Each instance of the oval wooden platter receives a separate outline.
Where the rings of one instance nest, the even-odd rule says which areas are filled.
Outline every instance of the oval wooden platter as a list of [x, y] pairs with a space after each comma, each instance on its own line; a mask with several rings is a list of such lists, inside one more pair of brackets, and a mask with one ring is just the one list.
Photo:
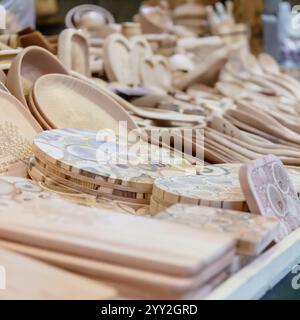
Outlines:
[[86, 76], [91, 76], [90, 64], [89, 55], [89, 48], [87, 40], [83, 32], [72, 29], [66, 29], [60, 33], [58, 41], [58, 57], [65, 67], [80, 73]]
[[[151, 193], [153, 182], [159, 176], [187, 174], [194, 172], [194, 168], [185, 160], [164, 149], [136, 140], [128, 140], [124, 142], [110, 132], [106, 131], [97, 132], [71, 129], [63, 129], [44, 132], [35, 139], [33, 147], [37, 158], [41, 158], [57, 166], [77, 174], [101, 181], [106, 180], [107, 183], [132, 187], [139, 188], [144, 192]], [[147, 160], [150, 155], [151, 161]]]
[[53, 128], [73, 128], [95, 130], [106, 129], [110, 129], [116, 132], [119, 130], [119, 126], [122, 121], [123, 125], [127, 124], [128, 130], [136, 129], [137, 127], [126, 111], [116, 102], [104, 93], [88, 83], [70, 76], [55, 74], [50, 74], [41, 77], [37, 80], [33, 88], [33, 98], [36, 108], [46, 122]]
[[131, 63], [130, 59], [131, 47], [130, 41], [122, 35], [117, 33], [111, 35], [105, 39], [103, 55], [105, 72], [106, 72], [107, 76], [111, 82], [116, 81], [128, 86], [133, 85], [135, 80], [131, 68]]
[[67, 70], [61, 63], [57, 58], [48, 51], [40, 47], [31, 46], [25, 49], [14, 59], [8, 74], [6, 83], [9, 90], [16, 98], [22, 102], [25, 107], [27, 107], [27, 103], [26, 99], [32, 87], [37, 79], [46, 74], [53, 73], [68, 74]]
[[43, 130], [27, 110], [25, 110], [21, 103], [14, 97], [8, 93], [0, 91], [0, 108], [1, 112], [0, 125], [0, 174], [4, 175], [8, 175], [12, 172], [18, 171], [20, 175], [26, 176], [26, 162], [32, 154], [32, 141], [35, 136]]
[[237, 254], [244, 255], [257, 256], [265, 250], [277, 236], [279, 223], [277, 219], [273, 218], [268, 218], [248, 213], [212, 208], [206, 207], [192, 206], [181, 204], [179, 204], [167, 209], [156, 217], [155, 218], [160, 220], [173, 222], [189, 226], [194, 228], [212, 230], [229, 233], [238, 240], [237, 247]]

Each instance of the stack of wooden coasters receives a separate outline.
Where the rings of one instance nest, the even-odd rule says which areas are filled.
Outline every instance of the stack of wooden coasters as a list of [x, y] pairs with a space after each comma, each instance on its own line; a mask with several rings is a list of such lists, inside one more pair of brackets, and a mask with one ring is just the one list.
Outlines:
[[[151, 214], [156, 214], [176, 204], [181, 203], [199, 206], [203, 206], [249, 212], [249, 210], [245, 196], [240, 185], [239, 172], [242, 164], [223, 164], [219, 165], [213, 165], [205, 166], [202, 172], [197, 172], [197, 175], [189, 176], [183, 176], [161, 177], [156, 180], [154, 185], [150, 208]], [[287, 167], [291, 179], [298, 195], [300, 191], [299, 184], [299, 171], [294, 167]]]
[[94, 196], [105, 196], [111, 199], [134, 204], [149, 204], [155, 179], [164, 176], [171, 176], [190, 175], [195, 173], [195, 168], [185, 160], [169, 151], [146, 143], [141, 140], [122, 139], [111, 131], [103, 130], [98, 132], [73, 129], [58, 129], [50, 131], [43, 132], [34, 139], [33, 148], [35, 156], [30, 160], [29, 175], [35, 180], [44, 182], [50, 179], [60, 185]]

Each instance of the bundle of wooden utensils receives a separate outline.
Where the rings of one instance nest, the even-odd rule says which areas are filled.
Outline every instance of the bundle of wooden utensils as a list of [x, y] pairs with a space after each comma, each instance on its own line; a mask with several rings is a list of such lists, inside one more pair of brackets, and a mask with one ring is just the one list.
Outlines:
[[154, 8], [144, 4], [132, 22], [117, 24], [111, 13], [99, 6], [83, 5], [72, 9], [66, 17], [66, 29], [56, 36], [49, 37], [29, 28], [18, 33], [0, 35], [0, 263], [12, 277], [7, 280], [6, 290], [0, 290], [0, 299], [116, 299], [204, 299], [254, 261], [277, 248], [279, 243], [296, 232], [300, 225], [300, 127], [299, 122], [300, 82], [282, 72], [273, 57], [263, 53], [256, 57], [249, 52], [247, 27], [235, 22], [232, 3], [208, 8], [189, 1], [172, 12], [164, 2]]

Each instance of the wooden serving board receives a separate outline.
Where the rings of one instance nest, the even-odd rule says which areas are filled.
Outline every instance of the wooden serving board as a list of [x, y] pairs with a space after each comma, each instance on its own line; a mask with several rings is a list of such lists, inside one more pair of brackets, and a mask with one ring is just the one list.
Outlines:
[[126, 125], [128, 130], [136, 129], [137, 127], [126, 111], [117, 103], [105, 94], [101, 92], [86, 82], [74, 78], [70, 76], [54, 74], [50, 74], [39, 78], [36, 82], [33, 89], [33, 98], [36, 108], [45, 120], [53, 128], [73, 128], [95, 130], [106, 129], [110, 129], [116, 132], [119, 130], [119, 126]]
[[21, 175], [26, 176], [26, 161], [32, 154], [32, 148], [31, 146], [33, 139], [42, 129], [35, 120], [16, 98], [2, 90], [0, 93], [0, 108], [1, 112], [0, 125], [0, 175], [10, 175], [11, 170], [15, 170], [17, 166]]
[[112, 299], [117, 297], [116, 291], [109, 287], [100, 283], [68, 272], [27, 257], [0, 249], [0, 265], [5, 268], [6, 274], [6, 290], [0, 290], [0, 300], [8, 300], [12, 299], [17, 300], [100, 300]]
[[0, 237], [7, 240], [74, 255], [100, 261], [104, 261], [130, 267], [177, 276], [189, 277], [198, 275], [207, 266], [217, 261], [227, 253], [233, 250], [234, 242], [230, 236], [206, 231], [200, 233], [189, 228], [150, 219], [103, 211], [76, 205], [61, 199], [45, 199], [19, 202], [5, 190], [5, 195], [0, 198], [1, 205], [0, 216]]
[[250, 214], [249, 213], [225, 210], [206, 207], [192, 206], [179, 204], [167, 209], [156, 217], [155, 218], [160, 220], [173, 222], [199, 229], [203, 229], [212, 230], [229, 233], [235, 237], [238, 241], [237, 246], [237, 253], [243, 255], [257, 256], [268, 247], [277, 236], [279, 223], [276, 218], [268, 218]]
[[275, 240], [279, 241], [296, 229], [300, 226], [300, 201], [295, 191], [287, 170], [282, 163], [277, 157], [271, 155], [251, 162], [240, 169], [240, 176], [241, 186], [245, 194], [251, 212], [265, 216], [276, 217], [280, 222], [280, 232]]
[[[98, 132], [70, 129], [62, 129], [45, 132], [35, 138], [33, 148], [37, 157], [64, 169], [80, 175], [117, 185], [123, 185], [136, 188], [140, 187], [143, 193], [151, 193], [154, 180], [159, 176], [187, 174], [195, 171], [194, 168], [185, 160], [167, 151], [155, 146], [150, 146], [142, 141], [137, 143], [133, 140], [125, 141], [107, 131], [102, 131]], [[149, 156], [151, 156], [151, 162], [147, 161]], [[164, 163], [164, 155], [168, 163]]]

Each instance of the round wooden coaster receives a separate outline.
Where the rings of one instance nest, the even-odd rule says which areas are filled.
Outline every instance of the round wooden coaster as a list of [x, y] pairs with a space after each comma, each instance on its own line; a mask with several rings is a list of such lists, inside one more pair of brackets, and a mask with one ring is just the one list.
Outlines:
[[56, 166], [52, 164], [42, 157], [38, 157], [36, 156], [30, 160], [37, 165], [42, 166], [46, 171], [49, 170], [49, 174], [52, 172], [63, 177], [68, 180], [76, 182], [83, 187], [87, 186], [88, 187], [94, 190], [99, 190], [104, 189], [121, 191], [126, 193], [127, 192], [141, 196], [147, 197], [150, 193], [145, 190], [141, 188], [136, 188], [128, 186], [118, 185], [107, 183], [105, 179], [101, 178], [101, 179], [95, 178], [97, 179], [87, 177], [73, 172], [65, 169], [61, 167]]
[[155, 181], [153, 191], [153, 197], [162, 205], [168, 207], [174, 204], [182, 203], [221, 208], [243, 211], [247, 210], [247, 207], [244, 196], [241, 190], [238, 175], [238, 168], [241, 166], [229, 165], [220, 165], [216, 166], [206, 166], [201, 174], [195, 176], [175, 177], [167, 177], [159, 178]]
[[89, 55], [89, 49], [87, 40], [83, 32], [78, 30], [70, 29], [65, 29], [60, 33], [58, 41], [58, 56], [59, 60], [63, 63], [66, 68], [73, 70], [88, 77], [91, 76], [90, 64]]
[[37, 79], [46, 74], [53, 73], [68, 74], [67, 70], [57, 58], [48, 51], [40, 47], [32, 46], [25, 49], [14, 59], [10, 69], [8, 73], [7, 80], [7, 87], [12, 94], [26, 106], [27, 106], [26, 98], [30, 91], [33, 85]]
[[138, 140], [123, 140], [109, 131], [99, 131], [98, 133], [93, 131], [70, 129], [59, 129], [42, 133], [35, 138], [33, 146], [34, 152], [38, 158], [42, 158], [55, 165], [77, 174], [94, 179], [105, 179], [107, 183], [147, 189], [147, 193], [151, 193], [154, 180], [160, 176], [181, 175], [194, 174], [195, 170], [187, 161], [176, 155], [171, 151], [157, 147]]
[[115, 33], [106, 38], [104, 44], [104, 49], [103, 54], [105, 73], [106, 71], [107, 76], [111, 82], [115, 81], [129, 86], [134, 84], [134, 76], [131, 69], [130, 57], [131, 47], [130, 42], [123, 35]]
[[30, 161], [30, 166], [36, 167], [39, 171], [50, 177], [53, 177], [54, 181], [56, 176], [66, 180], [71, 181], [74, 183], [78, 184], [78, 187], [81, 187], [83, 192], [89, 193], [89, 190], [97, 191], [101, 195], [111, 195], [120, 196], [125, 198], [136, 199], [150, 199], [151, 194], [138, 192], [138, 190], [125, 190], [125, 188], [121, 189], [117, 189], [112, 185], [98, 185], [92, 182], [83, 181], [75, 177], [75, 175], [71, 176], [67, 174], [61, 170], [57, 170], [58, 168], [53, 165], [49, 165], [44, 163], [38, 159], [32, 157]]
[[53, 128], [72, 128], [98, 130], [103, 129], [110, 129], [117, 132], [120, 125], [127, 125], [128, 131], [137, 128], [134, 122], [127, 113], [120, 105], [107, 95], [88, 83], [70, 76], [55, 74], [50, 74], [39, 78], [36, 82], [33, 89], [33, 98], [36, 108], [47, 123]]
[[40, 180], [44, 180], [45, 181], [48, 177], [54, 181], [58, 184], [77, 191], [83, 193], [90, 195], [96, 198], [104, 196], [105, 197], [112, 200], [125, 202], [143, 205], [149, 205], [151, 199], [142, 199], [132, 198], [126, 197], [124, 193], [121, 194], [117, 192], [111, 191], [112, 193], [101, 193], [97, 191], [91, 189], [87, 187], [82, 188], [78, 183], [71, 180], [66, 179], [60, 175], [56, 175], [52, 173], [48, 176], [48, 172], [44, 170], [39, 166], [34, 165], [30, 163], [28, 171], [30, 176], [40, 176]]
[[[1, 115], [0, 120], [0, 174], [10, 174], [11, 170], [19, 172], [22, 176], [26, 176], [26, 161], [32, 154], [32, 139], [43, 130], [27, 110], [25, 110], [21, 103], [14, 97], [10, 94], [0, 91], [0, 111]], [[20, 170], [16, 167], [20, 166]]]
[[149, 215], [149, 206], [113, 200], [103, 196], [99, 197], [95, 197], [87, 194], [82, 193], [57, 183], [50, 178], [45, 176], [41, 173], [34, 167], [28, 169], [28, 173], [31, 179], [32, 179], [44, 190], [48, 192], [56, 194], [73, 202], [77, 204], [80, 204], [85, 206], [94, 207], [101, 209], [128, 214], [137, 215]]

